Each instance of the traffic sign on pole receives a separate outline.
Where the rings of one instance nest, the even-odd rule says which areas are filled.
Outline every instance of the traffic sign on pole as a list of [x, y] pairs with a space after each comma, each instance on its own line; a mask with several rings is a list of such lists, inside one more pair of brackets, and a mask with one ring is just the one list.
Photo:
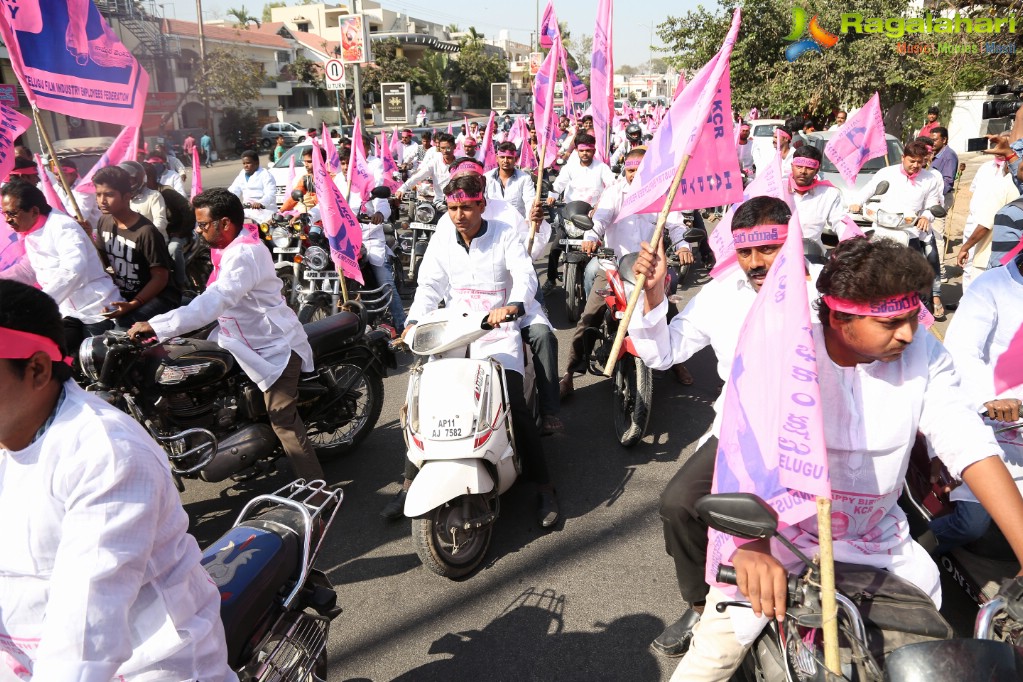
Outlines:
[[345, 67], [341, 60], [337, 59], [329, 59], [323, 66], [325, 77], [327, 90], [341, 90], [345, 89]]

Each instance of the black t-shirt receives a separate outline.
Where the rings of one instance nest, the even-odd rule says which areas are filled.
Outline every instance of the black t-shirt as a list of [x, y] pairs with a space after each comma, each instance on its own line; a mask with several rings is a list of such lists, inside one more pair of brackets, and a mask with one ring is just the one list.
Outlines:
[[[171, 263], [165, 239], [149, 219], [140, 215], [135, 223], [127, 229], [120, 229], [111, 215], [103, 215], [98, 223], [99, 237], [106, 263], [113, 271], [113, 279], [125, 300], [130, 302], [150, 282], [152, 267], [162, 267], [171, 272]], [[163, 297], [176, 294], [177, 290], [171, 277], [166, 287], [159, 295]]]
[[195, 218], [189, 200], [171, 187], [162, 184], [158, 189], [165, 202], [168, 220], [167, 231], [169, 237], [189, 238], [194, 230]]

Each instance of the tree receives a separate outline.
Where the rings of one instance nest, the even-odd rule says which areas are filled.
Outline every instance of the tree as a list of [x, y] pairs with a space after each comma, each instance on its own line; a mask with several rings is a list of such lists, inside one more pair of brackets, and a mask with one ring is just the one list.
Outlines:
[[625, 64], [617, 67], [616, 72], [621, 75], [628, 76], [636, 75], [639, 71], [637, 67]]
[[374, 92], [379, 94], [380, 84], [384, 82], [410, 82], [414, 92], [418, 94], [425, 94], [426, 75], [422, 69], [413, 66], [405, 56], [397, 54], [399, 46], [398, 40], [393, 39], [373, 43], [374, 63], [362, 71], [362, 87], [364, 92]]
[[668, 64], [666, 60], [662, 58], [653, 58], [641, 66], [642, 72], [650, 74], [666, 74], [668, 69]]
[[262, 25], [259, 19], [249, 14], [246, 7], [243, 6], [239, 8], [234, 8], [227, 10], [227, 15], [233, 17], [237, 20], [238, 24], [246, 28], [250, 22], [255, 22], [258, 28]]
[[448, 65], [447, 81], [451, 90], [460, 87], [468, 94], [470, 105], [479, 106], [489, 101], [490, 83], [507, 81], [509, 72], [507, 62], [500, 56], [486, 51], [480, 34], [470, 27], [468, 36], [462, 39], [457, 60], [451, 60]]
[[432, 95], [432, 109], [436, 111], [448, 111], [448, 106], [447, 86], [445, 80], [445, 74], [448, 64], [448, 58], [445, 54], [438, 52], [428, 52], [420, 59], [419, 66], [425, 76], [422, 86], [425, 93]]
[[588, 80], [590, 71], [593, 45], [593, 39], [592, 35], [583, 34], [579, 40], [579, 43], [574, 53], [579, 67], [577, 71], [578, 75], [585, 80]]
[[205, 95], [209, 101], [230, 107], [244, 108], [260, 96], [259, 89], [267, 84], [267, 76], [261, 63], [241, 58], [236, 54], [223, 49], [214, 49], [207, 52], [205, 64], [199, 64], [195, 84], [195, 88]]
[[272, 16], [271, 11], [273, 8], [286, 7], [286, 2], [280, 1], [272, 1], [264, 4], [262, 12], [262, 23], [268, 23], [272, 21]]

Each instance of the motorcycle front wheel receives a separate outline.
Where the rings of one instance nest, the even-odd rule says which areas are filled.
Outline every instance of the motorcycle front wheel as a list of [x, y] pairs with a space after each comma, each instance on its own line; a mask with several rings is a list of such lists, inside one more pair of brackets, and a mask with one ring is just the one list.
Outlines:
[[642, 360], [626, 352], [616, 363], [612, 380], [612, 409], [615, 432], [621, 445], [625, 447], [631, 447], [643, 437], [648, 424], [652, 399], [652, 371]]
[[[298, 311], [298, 318], [300, 323], [304, 325], [309, 323], [318, 321], [329, 317], [334, 311], [329, 303], [324, 302], [322, 303], [308, 303], [302, 304]], [[288, 295], [285, 295], [285, 299], [288, 300]]]
[[[467, 575], [480, 564], [489, 546], [493, 528], [493, 522], [469, 531], [461, 530], [466, 520], [486, 515], [491, 511], [487, 498], [479, 493], [460, 497], [430, 511], [426, 516], [412, 520], [412, 533], [417, 554], [424, 565], [438, 575], [452, 579]], [[451, 527], [458, 528], [452, 533]]]
[[383, 406], [384, 390], [382, 378], [376, 373], [346, 362], [321, 367], [323, 382], [328, 385], [329, 393], [319, 398], [316, 413], [325, 416], [306, 422], [307, 433], [321, 461], [328, 461], [351, 451], [371, 432], [379, 417]]
[[583, 271], [586, 264], [581, 263], [566, 263], [565, 282], [567, 316], [572, 323], [577, 323], [583, 311], [586, 300], [583, 284]]

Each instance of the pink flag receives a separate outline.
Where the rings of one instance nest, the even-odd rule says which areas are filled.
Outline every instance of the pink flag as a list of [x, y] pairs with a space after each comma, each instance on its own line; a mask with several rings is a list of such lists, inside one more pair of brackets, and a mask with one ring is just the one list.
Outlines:
[[396, 158], [401, 158], [402, 145], [397, 127], [395, 125], [390, 145], [390, 153]]
[[[709, 235], [709, 243], [715, 255], [716, 264], [709, 274], [713, 278], [720, 278], [733, 272], [738, 266], [735, 248], [731, 233], [731, 224], [734, 207], [727, 210], [722, 220]], [[767, 196], [783, 199], [793, 211], [795, 207], [791, 195], [787, 190], [787, 185], [782, 175], [780, 154], [775, 153], [762, 172], [758, 174], [743, 192], [742, 202], [758, 196]]]
[[24, 245], [24, 241], [18, 238], [18, 234], [4, 221], [0, 221], [0, 273], [17, 264], [24, 256], [25, 252]]
[[340, 171], [340, 159], [337, 147], [330, 135], [330, 132], [324, 121], [322, 125], [322, 136], [324, 148], [327, 153], [327, 159], [328, 171], [335, 174]]
[[995, 395], [999, 395], [1005, 391], [1023, 384], [1023, 326], [1015, 334], [1009, 344], [996, 361], [993, 374]]
[[887, 151], [885, 132], [878, 94], [875, 92], [865, 106], [848, 119], [836, 132], [825, 147], [824, 153], [835, 165], [841, 175], [850, 186], [854, 187], [857, 174], [864, 164], [870, 159], [885, 155]]
[[676, 172], [685, 157], [690, 157], [670, 210], [696, 209], [733, 203], [742, 197], [742, 181], [732, 133], [729, 61], [740, 24], [740, 10], [735, 9], [731, 27], [720, 50], [697, 74], [683, 93], [672, 105], [669, 114], [652, 139], [638, 169], [636, 178], [626, 190], [618, 220], [639, 213], [660, 212]]
[[40, 180], [40, 188], [44, 195], [47, 202], [52, 208], [57, 210], [62, 213], [67, 213], [66, 208], [53, 186], [44, 164], [38, 152], [34, 156], [38, 173]]
[[[192, 152], [192, 172], [191, 195], [191, 200], [203, 191], [202, 185], [201, 168], [202, 168], [199, 157], [198, 148], [193, 145]], [[294, 157], [292, 157], [292, 173], [294, 170]], [[289, 181], [289, 190], [291, 185]]]
[[484, 152], [484, 173], [497, 167], [497, 159], [493, 141], [495, 121], [495, 112], [491, 111], [488, 123], [486, 128], [482, 145]]
[[447, 130], [447, 134], [449, 135], [453, 135], [453, 131], [452, 124], [449, 120], [449, 124]]
[[554, 9], [553, 4], [553, 0], [549, 0], [543, 13], [540, 25], [540, 34], [538, 40], [540, 48], [551, 49], [555, 42], [560, 41], [560, 29]]
[[524, 139], [520, 149], [520, 155], [518, 161], [519, 168], [525, 170], [532, 170], [536, 169], [538, 165], [536, 155], [528, 139]]
[[368, 197], [370, 192], [374, 187], [374, 177], [368, 166], [360, 121], [356, 120], [353, 131], [351, 153], [347, 179], [350, 190], [364, 197]]
[[362, 234], [361, 227], [347, 202], [341, 195], [339, 190], [328, 174], [322, 155], [320, 145], [313, 139], [313, 181], [321, 213], [321, 217], [324, 233], [329, 241], [332, 259], [343, 276], [364, 283], [357, 259], [362, 243]]
[[68, 116], [119, 124], [140, 125], [144, 110], [149, 78], [130, 51], [123, 45], [91, 1], [65, 2], [38, 0], [22, 0], [18, 2], [0, 3], [0, 36], [9, 53], [11, 65], [30, 103], [34, 106]]
[[6, 181], [10, 172], [14, 166], [14, 141], [32, 125], [32, 120], [13, 109], [0, 104], [0, 180]]
[[[845, 235], [842, 240], [842, 241], [857, 237], [864, 237], [866, 236], [857, 223], [847, 214], [842, 217], [842, 221], [846, 226]], [[921, 309], [926, 310], [926, 307]]]
[[554, 87], [556, 79], [557, 69], [560, 58], [561, 44], [559, 39], [542, 63], [534, 81], [534, 119], [539, 147], [547, 149], [544, 158], [539, 160], [543, 167], [549, 167], [557, 157], [557, 142], [558, 130], [554, 118]]
[[685, 76], [684, 72], [679, 72], [679, 79], [677, 83], [673, 94], [672, 101], [676, 100], [683, 91], [686, 86]]
[[[712, 493], [744, 492], [757, 494], [779, 512], [780, 529], [816, 516], [816, 497], [831, 498], [827, 452], [824, 437], [820, 394], [805, 277], [802, 235], [797, 213], [792, 213], [787, 238], [743, 324], [725, 393]], [[708, 537], [707, 581], [715, 585], [717, 565], [730, 560], [738, 544], [734, 537], [711, 530]], [[776, 387], [777, 400], [763, 400], [765, 386]]]
[[[384, 152], [381, 156], [383, 171], [383, 184], [388, 187], [394, 190], [401, 186], [401, 182], [394, 179], [394, 174], [398, 172], [398, 168], [391, 154]], [[381, 131], [382, 145], [386, 145], [386, 135], [385, 131]]]
[[103, 154], [93, 167], [79, 182], [76, 187], [78, 191], [94, 193], [95, 189], [92, 183], [92, 177], [101, 168], [118, 164], [124, 161], [136, 160], [139, 129], [133, 126], [126, 126], [117, 136], [111, 146]]
[[292, 154], [289, 158], [289, 170], [287, 184], [287, 188], [290, 190], [294, 185], [295, 180], [297, 175], [295, 165], [295, 156]]

